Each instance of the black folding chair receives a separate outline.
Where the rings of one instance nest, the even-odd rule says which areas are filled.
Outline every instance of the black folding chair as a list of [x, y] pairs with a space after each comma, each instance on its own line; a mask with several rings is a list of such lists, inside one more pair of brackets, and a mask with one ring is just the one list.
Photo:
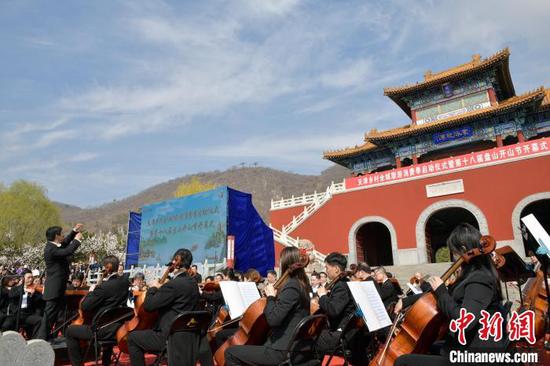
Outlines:
[[289, 342], [286, 352], [286, 359], [278, 365], [296, 365], [295, 360], [297, 355], [303, 356], [303, 360], [299, 360], [301, 364], [314, 365], [320, 365], [321, 363], [316, 356], [315, 345], [321, 333], [328, 325], [328, 317], [323, 314], [309, 316], [301, 320], [298, 324]]
[[189, 332], [196, 333], [199, 338], [199, 343], [205, 335], [210, 325], [212, 317], [212, 313], [209, 311], [188, 311], [177, 315], [177, 316], [172, 322], [168, 338], [164, 347], [158, 355], [155, 361], [155, 365], [158, 366], [167, 353], [168, 349], [168, 345], [172, 336], [176, 333], [183, 332]]
[[[99, 353], [99, 347], [103, 348], [106, 347], [114, 347], [117, 343], [116, 339], [109, 339], [101, 340], [97, 338], [100, 331], [114, 324], [122, 323], [133, 318], [134, 314], [134, 309], [124, 306], [123, 306], [106, 309], [96, 317], [92, 323], [91, 328], [93, 335], [93, 337], [88, 346], [83, 359], [86, 360], [92, 346], [94, 347], [95, 365], [98, 365]], [[115, 366], [118, 364], [121, 353], [120, 350], [115, 357]]]
[[350, 347], [348, 345], [346, 336], [348, 332], [357, 327], [356, 322], [356, 313], [351, 313], [344, 321], [341, 328], [340, 336], [338, 340], [337, 345], [332, 351], [325, 365], [325, 366], [329, 366], [335, 354], [344, 358], [344, 366], [349, 365], [350, 350], [349, 352]]

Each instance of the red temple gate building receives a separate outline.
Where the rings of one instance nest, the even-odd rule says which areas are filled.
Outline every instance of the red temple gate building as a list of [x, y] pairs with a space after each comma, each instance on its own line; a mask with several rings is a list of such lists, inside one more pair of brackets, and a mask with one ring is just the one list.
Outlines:
[[347, 253], [350, 263], [365, 261], [372, 265], [405, 265], [449, 261], [446, 239], [457, 224], [467, 222], [479, 228], [482, 233], [494, 236], [499, 246], [510, 245], [522, 256], [526, 255], [520, 228], [520, 217], [533, 212], [546, 229], [550, 231], [550, 90], [543, 87], [521, 94], [516, 94], [509, 70], [509, 50], [505, 49], [485, 59], [475, 54], [470, 62], [438, 73], [426, 72], [423, 81], [405, 86], [385, 89], [384, 94], [392, 99], [405, 113], [409, 120], [405, 126], [382, 131], [372, 130], [366, 134], [362, 145], [324, 153], [324, 158], [350, 169], [350, 176], [342, 182], [332, 185], [324, 192], [272, 201], [270, 217], [279, 251], [283, 246], [296, 245], [299, 239], [309, 239], [319, 253], [326, 254], [332, 251]]

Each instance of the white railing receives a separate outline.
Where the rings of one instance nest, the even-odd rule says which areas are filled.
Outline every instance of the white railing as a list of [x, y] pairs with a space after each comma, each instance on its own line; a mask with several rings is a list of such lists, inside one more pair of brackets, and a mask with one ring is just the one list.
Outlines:
[[297, 216], [293, 216], [292, 221], [288, 224], [282, 227], [281, 231], [287, 234], [291, 232], [295, 229], [310, 216], [312, 215], [326, 203], [330, 200], [335, 193], [345, 192], [345, 183], [343, 182], [337, 184], [333, 183], [328, 187], [325, 192], [318, 194], [317, 193], [313, 195], [314, 197], [312, 203], [307, 206], [305, 206], [303, 211], [299, 214]]
[[[312, 204], [320, 200], [325, 196], [326, 192], [316, 192], [308, 195], [304, 194], [300, 196], [292, 196], [291, 198], [276, 200], [271, 199], [271, 210], [283, 209], [291, 207], [301, 206], [308, 205]], [[337, 193], [345, 191], [345, 185], [343, 181], [339, 183], [333, 183], [326, 189], [331, 189], [332, 193]]]
[[[159, 264], [155, 266], [148, 266], [136, 267], [132, 266], [131, 269], [124, 270], [124, 273], [129, 273], [129, 277], [130, 279], [134, 277], [136, 273], [143, 273], [145, 276], [145, 280], [148, 281], [161, 278], [165, 271], [166, 267]], [[210, 263], [206, 260], [202, 263], [196, 263], [198, 272], [201, 273], [202, 277], [213, 276], [227, 266], [226, 259], [224, 258], [223, 262], [215, 263]], [[102, 271], [93, 272], [89, 271], [86, 279], [87, 285], [92, 285], [96, 284], [102, 276]]]
[[[292, 247], [300, 248], [299, 242], [299, 238], [294, 238], [289, 236], [285, 233], [280, 231], [275, 228], [271, 227], [273, 232], [275, 241], [287, 247], [293, 246]], [[321, 263], [323, 262], [326, 256], [318, 251], [316, 250], [312, 250], [312, 254], [315, 260], [319, 261]]]

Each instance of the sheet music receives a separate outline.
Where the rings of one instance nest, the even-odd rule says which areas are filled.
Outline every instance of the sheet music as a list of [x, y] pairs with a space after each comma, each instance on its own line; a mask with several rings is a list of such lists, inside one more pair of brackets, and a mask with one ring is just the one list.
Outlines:
[[370, 332], [383, 328], [392, 324], [381, 298], [373, 282], [371, 281], [365, 281], [359, 282], [351, 281], [347, 283], [354, 299], [363, 314], [364, 319]]
[[254, 282], [220, 281], [220, 287], [231, 318], [234, 319], [242, 315], [249, 306], [261, 297]]
[[416, 286], [412, 285], [409, 283], [407, 283], [407, 285], [411, 291], [415, 294], [419, 294], [422, 293], [422, 290], [417, 288]]
[[530, 214], [520, 219], [525, 225], [528, 229], [534, 238], [539, 244], [547, 249], [549, 253], [546, 256], [550, 257], [550, 236], [545, 230], [540, 223], [533, 214]]
[[253, 303], [261, 297], [257, 287], [254, 282], [238, 282], [238, 286], [242, 297], [245, 310]]

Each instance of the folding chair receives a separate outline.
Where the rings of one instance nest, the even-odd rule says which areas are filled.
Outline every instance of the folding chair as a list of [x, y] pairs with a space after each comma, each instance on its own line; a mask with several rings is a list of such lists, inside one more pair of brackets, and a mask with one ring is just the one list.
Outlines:
[[[99, 340], [98, 337], [99, 332], [107, 327], [117, 323], [122, 323], [134, 317], [134, 310], [126, 306], [121, 306], [108, 309], [105, 310], [96, 317], [92, 323], [91, 328], [93, 335], [93, 337], [88, 346], [83, 359], [86, 360], [87, 357], [92, 346], [94, 347], [95, 365], [98, 365], [98, 361], [99, 355], [98, 348], [101, 347], [113, 346], [117, 345], [116, 339]], [[115, 366], [118, 364], [121, 353], [120, 351], [115, 357]]]
[[[323, 314], [309, 316], [301, 320], [297, 325], [286, 349], [286, 359], [278, 366], [287, 365], [292, 366], [296, 364], [294, 356], [299, 355], [306, 356], [304, 362], [309, 365], [320, 365], [321, 363], [316, 357], [315, 346], [318, 338], [323, 330], [327, 327], [328, 321], [328, 317]], [[308, 353], [312, 357], [307, 358]]]
[[356, 328], [356, 313], [354, 312], [347, 317], [342, 325], [342, 330], [340, 333], [340, 337], [337, 344], [336, 348], [332, 352], [329, 357], [325, 365], [326, 366], [330, 365], [330, 363], [335, 355], [341, 355], [344, 359], [344, 366], [349, 364], [349, 348], [347, 344], [346, 334], [352, 329]]
[[177, 315], [177, 316], [172, 322], [168, 338], [164, 347], [158, 355], [155, 361], [154, 365], [158, 366], [164, 357], [166, 356], [170, 339], [175, 333], [182, 332], [191, 332], [195, 333], [202, 339], [209, 327], [212, 317], [212, 313], [208, 311], [188, 311]]

